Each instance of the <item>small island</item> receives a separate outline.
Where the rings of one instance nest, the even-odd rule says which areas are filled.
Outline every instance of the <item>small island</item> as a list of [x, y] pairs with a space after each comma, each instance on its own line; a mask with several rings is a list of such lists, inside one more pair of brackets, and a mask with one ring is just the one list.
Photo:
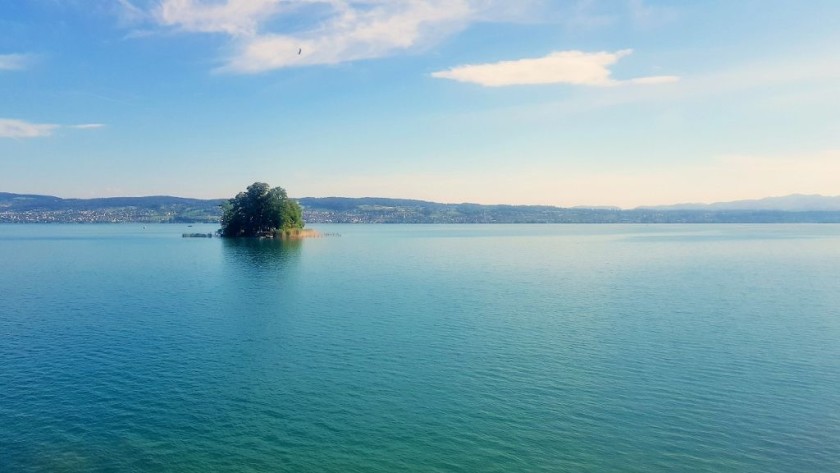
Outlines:
[[288, 198], [286, 191], [280, 187], [271, 188], [267, 183], [255, 182], [244, 191], [222, 204], [221, 227], [218, 232], [222, 237], [247, 237], [293, 239], [307, 238], [320, 236], [316, 231], [303, 228], [305, 224], [302, 215], [302, 210], [298, 202]]

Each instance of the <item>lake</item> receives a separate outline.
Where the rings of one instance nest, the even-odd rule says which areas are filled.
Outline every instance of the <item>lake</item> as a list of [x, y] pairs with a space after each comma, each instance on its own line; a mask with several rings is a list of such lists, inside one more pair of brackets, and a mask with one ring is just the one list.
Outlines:
[[343, 472], [444, 471], [448, 472], [575, 471], [658, 472], [683, 471], [840, 471], [840, 225], [312, 225], [315, 229], [342, 235], [294, 242], [180, 238], [183, 232], [213, 232], [213, 225], [0, 225], [0, 471], [142, 471]]

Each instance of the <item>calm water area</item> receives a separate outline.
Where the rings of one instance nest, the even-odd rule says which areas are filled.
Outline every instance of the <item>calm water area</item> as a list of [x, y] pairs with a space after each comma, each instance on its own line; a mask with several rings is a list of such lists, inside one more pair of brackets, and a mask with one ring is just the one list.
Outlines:
[[669, 472], [673, 471], [840, 472], [840, 225], [312, 225], [316, 230], [342, 235], [294, 242], [180, 238], [184, 232], [213, 232], [214, 225], [0, 225], [0, 472], [279, 472], [555, 472], [560, 471]]

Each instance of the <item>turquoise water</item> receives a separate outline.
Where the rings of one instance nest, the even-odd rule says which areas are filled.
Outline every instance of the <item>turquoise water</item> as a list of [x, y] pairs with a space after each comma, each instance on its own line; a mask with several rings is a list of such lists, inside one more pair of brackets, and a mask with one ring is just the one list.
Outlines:
[[315, 226], [343, 236], [289, 243], [180, 238], [182, 232], [212, 231], [213, 227], [166, 225], [0, 225], [0, 471], [338, 471], [655, 471], [840, 471], [840, 225], [771, 225]]

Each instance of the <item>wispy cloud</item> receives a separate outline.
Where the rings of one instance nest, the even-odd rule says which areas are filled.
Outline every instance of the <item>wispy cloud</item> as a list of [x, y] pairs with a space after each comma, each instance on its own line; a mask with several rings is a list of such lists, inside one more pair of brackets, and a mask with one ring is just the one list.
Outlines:
[[204, 2], [193, 0], [163, 0], [155, 12], [156, 18], [161, 24], [178, 28], [188, 32], [217, 33], [224, 33], [234, 36], [252, 36], [257, 34], [260, 23], [266, 21], [276, 14], [286, 2], [275, 0], [229, 0], [225, 2]]
[[40, 124], [27, 122], [22, 120], [10, 119], [0, 119], [0, 137], [5, 138], [34, 138], [48, 136], [59, 126], [54, 124]]
[[122, 24], [126, 25], [139, 23], [149, 19], [148, 13], [139, 7], [135, 5], [129, 0], [117, 0], [113, 7], [116, 14]]
[[29, 67], [32, 61], [32, 56], [27, 54], [0, 54], [0, 71], [14, 71], [23, 70]]
[[567, 27], [576, 30], [595, 30], [615, 27], [619, 24], [636, 29], [651, 29], [670, 23], [679, 17], [678, 9], [674, 6], [654, 5], [644, 0], [614, 0], [609, 2], [601, 0], [570, 0], [566, 2], [556, 2], [555, 10], [560, 16], [558, 20]]
[[627, 4], [631, 20], [636, 27], [650, 28], [671, 22], [678, 17], [676, 9], [672, 7], [664, 6], [656, 6], [650, 5], [642, 0], [628, 0]]
[[678, 76], [652, 76], [621, 80], [617, 80], [611, 77], [610, 66], [614, 65], [618, 60], [631, 54], [631, 49], [614, 52], [557, 51], [540, 58], [531, 58], [473, 65], [466, 65], [432, 73], [433, 77], [477, 84], [488, 87], [495, 87], [519, 85], [564, 84], [591, 86], [612, 86], [624, 84], [661, 84], [679, 81]]
[[106, 125], [96, 123], [72, 125], [64, 125], [28, 122], [23, 120], [16, 119], [0, 118], [0, 138], [16, 138], [20, 139], [46, 137], [52, 135], [55, 130], [62, 128], [85, 129], [95, 129], [102, 128]]
[[103, 128], [107, 125], [99, 123], [88, 123], [86, 124], [81, 124], [67, 126], [70, 128], [79, 129], [98, 129]]
[[[543, 4], [537, 0], [523, 0], [513, 8], [507, 0], [231, 0], [213, 2], [197, 0], [163, 0], [149, 12], [157, 25], [181, 32], [228, 35], [231, 42], [230, 53], [219, 70], [234, 73], [256, 73], [283, 68], [337, 63], [390, 56], [399, 52], [427, 47], [477, 21], [498, 21], [508, 16], [515, 21], [521, 21]], [[136, 7], [127, 0], [121, 0], [129, 12], [136, 14]]]

